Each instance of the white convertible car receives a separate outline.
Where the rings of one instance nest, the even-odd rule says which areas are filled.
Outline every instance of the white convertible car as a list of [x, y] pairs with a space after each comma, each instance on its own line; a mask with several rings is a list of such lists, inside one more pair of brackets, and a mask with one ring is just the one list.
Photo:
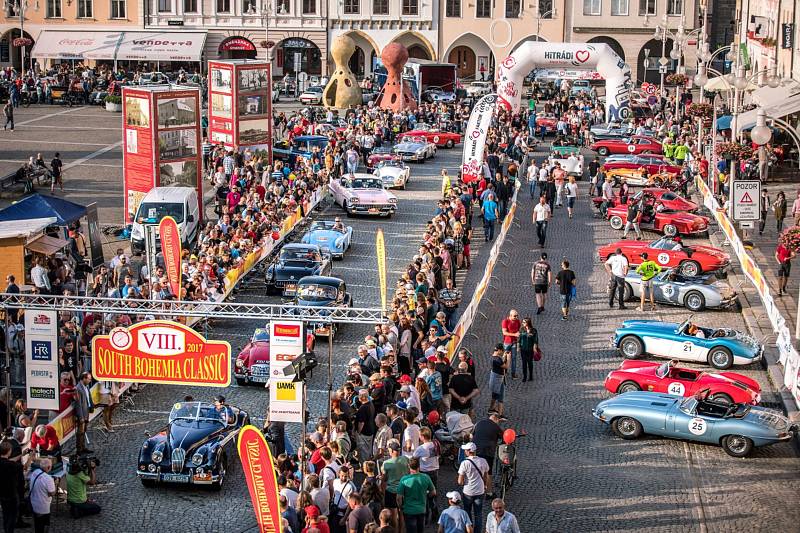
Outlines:
[[401, 161], [395, 160], [386, 160], [379, 162], [373, 173], [373, 175], [381, 179], [385, 188], [389, 189], [396, 188], [405, 189], [410, 175], [410, 167]]

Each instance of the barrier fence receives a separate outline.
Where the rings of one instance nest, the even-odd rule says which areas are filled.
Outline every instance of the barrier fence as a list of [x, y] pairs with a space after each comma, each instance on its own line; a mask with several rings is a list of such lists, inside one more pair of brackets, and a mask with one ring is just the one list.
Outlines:
[[702, 195], [704, 206], [710, 210], [738, 259], [744, 273], [754, 286], [764, 307], [772, 328], [777, 337], [776, 346], [779, 352], [779, 363], [784, 367], [784, 384], [790, 392], [796, 403], [800, 408], [800, 381], [798, 374], [800, 370], [800, 355], [794, 347], [792, 342], [790, 330], [785, 319], [777, 307], [764, 274], [756, 262], [747, 252], [740, 238], [736, 232], [734, 224], [720, 206], [705, 182], [697, 176], [695, 184]]

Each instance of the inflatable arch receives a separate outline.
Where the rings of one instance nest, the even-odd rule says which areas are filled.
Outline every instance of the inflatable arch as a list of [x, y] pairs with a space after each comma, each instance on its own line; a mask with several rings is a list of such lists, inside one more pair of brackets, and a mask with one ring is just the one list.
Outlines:
[[475, 106], [469, 120], [465, 136], [462, 175], [465, 180], [477, 179], [482, 165], [486, 133], [494, 113], [500, 107], [511, 112], [518, 112], [520, 108], [522, 83], [525, 76], [536, 67], [559, 68], [582, 68], [596, 70], [606, 81], [606, 121], [611, 122], [626, 122], [630, 116], [630, 99], [631, 77], [630, 67], [605, 43], [558, 43], [535, 41], [527, 41], [498, 65], [496, 73], [497, 93], [483, 97]]

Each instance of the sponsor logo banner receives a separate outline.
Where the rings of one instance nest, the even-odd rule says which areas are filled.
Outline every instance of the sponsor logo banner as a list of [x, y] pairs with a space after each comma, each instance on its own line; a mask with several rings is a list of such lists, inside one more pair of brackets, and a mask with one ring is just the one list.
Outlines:
[[387, 310], [386, 298], [387, 284], [386, 259], [384, 235], [383, 230], [379, 228], [376, 234], [376, 253], [379, 278], [380, 285], [382, 310]]
[[159, 232], [166, 270], [170, 286], [170, 292], [180, 300], [181, 296], [181, 238], [179, 229], [175, 220], [170, 216], [165, 216], [159, 224]]
[[260, 533], [280, 533], [282, 529], [282, 519], [278, 501], [278, 487], [271, 453], [261, 432], [254, 426], [248, 425], [241, 430], [238, 437], [237, 448], [246, 480]]
[[33, 409], [59, 410], [59, 400], [57, 392], [59, 388], [58, 371], [58, 359], [54, 354], [58, 339], [56, 311], [30, 311], [24, 314], [26, 362], [25, 366], [26, 380], [26, 395], [27, 405]]
[[466, 184], [479, 179], [482, 167], [486, 136], [493, 117], [498, 99], [497, 94], [489, 94], [481, 98], [474, 107], [469, 119], [464, 140], [464, 149], [462, 163], [462, 179]]
[[285, 422], [302, 423], [303, 417], [303, 382], [295, 382], [291, 379], [272, 379], [270, 382], [270, 402], [269, 407], [270, 421], [279, 422]]
[[270, 376], [273, 378], [284, 378], [284, 369], [290, 366], [292, 360], [303, 354], [305, 347], [305, 339], [303, 321], [297, 321], [281, 320], [270, 322]]

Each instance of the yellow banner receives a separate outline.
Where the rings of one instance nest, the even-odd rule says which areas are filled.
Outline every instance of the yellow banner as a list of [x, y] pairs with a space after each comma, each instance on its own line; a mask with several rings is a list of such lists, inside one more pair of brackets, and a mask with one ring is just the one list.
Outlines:
[[384, 235], [382, 229], [378, 229], [376, 236], [376, 252], [380, 286], [382, 310], [387, 310], [386, 294], [387, 288], [387, 282], [386, 261]]

